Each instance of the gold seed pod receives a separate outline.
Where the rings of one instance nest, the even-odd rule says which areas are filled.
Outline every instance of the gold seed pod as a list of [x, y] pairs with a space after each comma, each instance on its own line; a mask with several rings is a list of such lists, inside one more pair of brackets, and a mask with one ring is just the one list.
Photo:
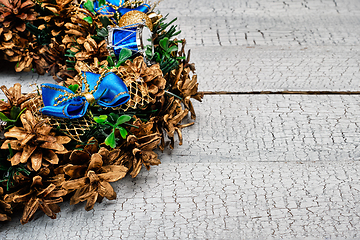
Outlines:
[[152, 32], [153, 26], [151, 19], [145, 13], [138, 11], [134, 10], [128, 12], [121, 17], [118, 24], [119, 24], [119, 27], [123, 27], [129, 25], [138, 23], [142, 23], [144, 19], [145, 21], [145, 23]]

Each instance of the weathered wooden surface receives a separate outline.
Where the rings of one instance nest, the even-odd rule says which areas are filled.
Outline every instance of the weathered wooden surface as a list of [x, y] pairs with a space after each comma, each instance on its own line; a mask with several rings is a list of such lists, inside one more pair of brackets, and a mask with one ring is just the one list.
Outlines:
[[[317, 95], [219, 95], [206, 97], [203, 103], [195, 104], [198, 115], [198, 123], [184, 132], [185, 140], [183, 146], [178, 147], [173, 150], [170, 157], [170, 162], [199, 163], [208, 162], [212, 163], [233, 162], [294, 162], [323, 161], [327, 162], [336, 161], [351, 161], [360, 159], [360, 131], [359, 127], [360, 117], [358, 109], [360, 108], [360, 96], [335, 95], [337, 96]], [[167, 152], [160, 157], [167, 158]]]
[[148, 172], [144, 171], [134, 181], [128, 177], [113, 185], [118, 193], [116, 201], [106, 201], [95, 206], [94, 210], [87, 212], [83, 209], [84, 205], [75, 206], [61, 205], [62, 210], [56, 221], [41, 216], [28, 224], [23, 226], [18, 223], [12, 223], [1, 226], [1, 238], [6, 239], [128, 239], [280, 239], [342, 239], [346, 238], [359, 239], [359, 215], [360, 207], [358, 203], [360, 186], [359, 162], [348, 161], [314, 162], [305, 164], [270, 162], [272, 163], [246, 162], [233, 162], [211, 163], [170, 163], [165, 161], [162, 165]]
[[356, 46], [346, 47], [323, 46], [319, 47], [308, 47], [294, 46], [290, 47], [262, 46], [246, 47], [248, 46], [204, 47], [194, 46], [191, 53], [192, 59], [196, 64], [198, 77], [200, 84], [200, 89], [207, 91], [221, 91], [238, 92], [261, 91], [360, 91], [360, 57], [359, 55], [360, 47]]
[[[159, 154], [163, 164], [148, 171], [142, 171], [136, 179], [126, 178], [112, 185], [118, 194], [117, 200], [96, 204], [92, 211], [86, 212], [83, 205], [69, 206], [67, 201], [61, 205], [62, 211], [56, 220], [51, 220], [39, 213], [34, 221], [22, 226], [15, 217], [14, 221], [0, 225], [1, 238], [6, 239], [140, 239], [297, 239], [360, 238], [360, 174], [359, 170], [360, 148], [359, 112], [360, 100], [358, 95], [230, 95], [206, 95], [203, 104], [194, 102], [198, 117], [196, 125], [184, 130], [184, 145]], [[360, 6], [356, 0], [272, 1], [246, 1], [164, 0], [159, 7], [163, 13], [170, 12], [169, 19], [176, 17], [192, 51], [192, 59], [196, 64], [201, 90], [238, 92], [295, 90], [360, 91], [359, 65]], [[25, 74], [19, 75], [3, 71], [1, 81], [9, 86], [20, 77], [21, 83], [52, 81], [48, 78]]]
[[355, 46], [359, 44], [359, 18], [360, 6], [357, 1], [351, 0], [284, 0], [234, 1], [226, 0], [222, 1], [188, 0], [181, 1], [165, 0], [159, 7], [164, 12], [168, 12], [170, 17], [178, 17], [178, 23], [190, 45], [199, 46], [237, 46], [247, 45], [252, 46], [256, 45], [285, 47], [292, 46]]
[[208, 91], [259, 91], [268, 90], [272, 91], [287, 90], [342, 90], [351, 91], [359, 88], [360, 66], [359, 48], [360, 24], [360, 6], [356, 1], [350, 0], [337, 1], [333, 0], [322, 0], [306, 1], [302, 0], [282, 1], [228, 1], [172, 1], [168, 5], [165, 0], [160, 6], [164, 12], [169, 12], [169, 19], [177, 17], [177, 22], [182, 30], [182, 37], [186, 37], [188, 46], [193, 52], [192, 59], [196, 62], [201, 85], [201, 89]]

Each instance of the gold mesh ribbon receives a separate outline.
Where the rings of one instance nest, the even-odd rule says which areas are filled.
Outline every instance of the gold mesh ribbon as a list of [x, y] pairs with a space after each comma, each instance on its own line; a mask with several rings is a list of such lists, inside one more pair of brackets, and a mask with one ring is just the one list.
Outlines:
[[[40, 95], [36, 95], [36, 96], [28, 101], [27, 109], [30, 109], [35, 117], [39, 120], [46, 120], [53, 128], [57, 128], [63, 132], [66, 135], [75, 141], [82, 142], [81, 138], [86, 132], [90, 130], [92, 126], [96, 123], [87, 115], [81, 118], [75, 119], [69, 119], [53, 117], [41, 114], [38, 110], [43, 107], [42, 100]], [[126, 103], [117, 108], [113, 108], [114, 111], [127, 111], [130, 109], [136, 109], [144, 107], [148, 104], [153, 100], [149, 95], [147, 87], [145, 83], [138, 81], [127, 81], [125, 83], [128, 88], [131, 99]], [[96, 101], [92, 94], [89, 93], [84, 95], [90, 104]]]
[[37, 120], [46, 120], [53, 128], [61, 130], [64, 134], [76, 141], [81, 142], [81, 138], [86, 132], [90, 130], [92, 125], [95, 123], [92, 119], [87, 116], [77, 119], [69, 119], [53, 117], [41, 114], [39, 111], [40, 108], [44, 106], [40, 95], [36, 95], [36, 96], [28, 101], [26, 108], [32, 111], [33, 114]]

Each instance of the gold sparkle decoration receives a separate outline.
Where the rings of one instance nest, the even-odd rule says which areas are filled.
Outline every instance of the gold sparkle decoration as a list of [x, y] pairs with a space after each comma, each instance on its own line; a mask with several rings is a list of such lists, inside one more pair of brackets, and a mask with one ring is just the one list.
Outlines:
[[138, 11], [134, 10], [128, 12], [121, 17], [118, 24], [121, 27], [127, 26], [132, 24], [143, 23], [144, 19], [145, 21], [145, 23], [150, 30], [152, 31], [153, 29], [153, 25], [151, 19], [145, 13]]

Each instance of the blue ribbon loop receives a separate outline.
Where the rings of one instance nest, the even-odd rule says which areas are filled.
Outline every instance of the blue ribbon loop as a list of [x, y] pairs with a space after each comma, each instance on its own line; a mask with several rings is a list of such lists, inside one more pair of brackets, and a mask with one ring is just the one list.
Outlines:
[[100, 6], [98, 1], [94, 1], [94, 9], [98, 14], [107, 15], [113, 15], [116, 11], [122, 16], [126, 13], [133, 10], [140, 11], [144, 13], [146, 13], [151, 9], [150, 5], [146, 4], [141, 5], [135, 8], [129, 8], [119, 7], [125, 2], [122, 0], [123, 1], [110, 0], [106, 0], [107, 3], [109, 3], [109, 5], [107, 4]]
[[84, 79], [82, 86], [82, 90], [83, 92], [76, 94], [69, 89], [65, 87], [53, 84], [41, 84], [44, 107], [40, 109], [41, 113], [52, 116], [71, 119], [83, 117], [85, 114], [92, 100], [96, 101], [96, 103], [104, 107], [117, 107], [127, 102], [130, 98], [126, 85], [115, 73], [106, 73], [102, 79], [100, 74], [90, 73], [92, 72], [81, 73]]

